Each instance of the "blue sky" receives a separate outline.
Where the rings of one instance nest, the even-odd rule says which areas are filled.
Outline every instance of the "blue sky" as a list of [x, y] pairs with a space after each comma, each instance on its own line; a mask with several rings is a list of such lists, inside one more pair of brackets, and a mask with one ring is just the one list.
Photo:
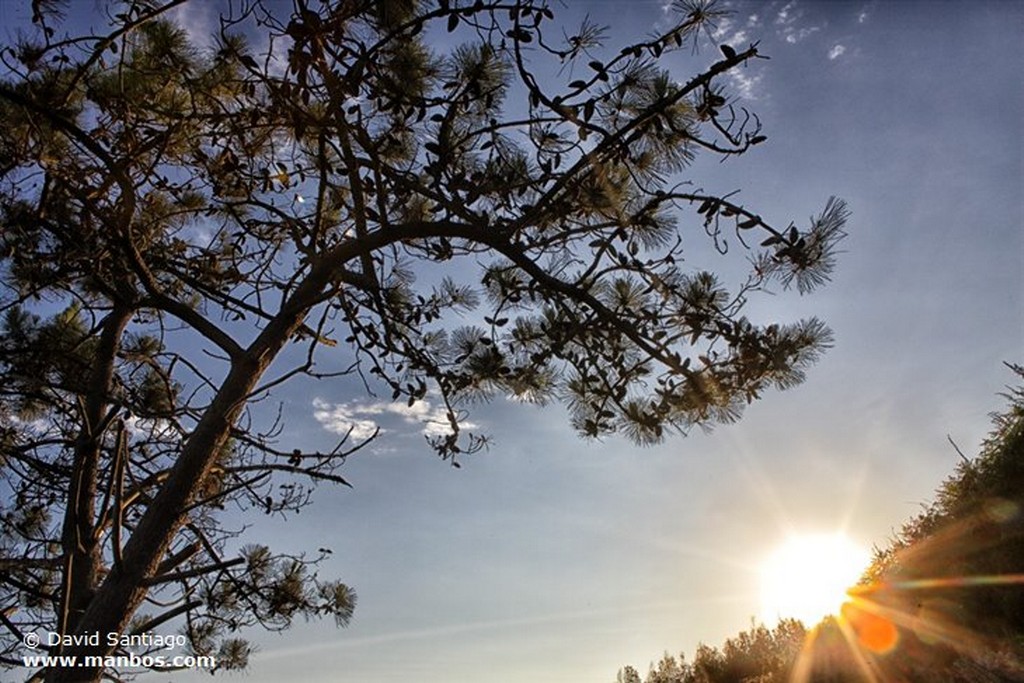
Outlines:
[[[731, 85], [761, 117], [770, 139], [746, 157], [723, 164], [704, 158], [689, 173], [700, 185], [725, 192], [742, 188], [744, 201], [770, 216], [805, 221], [832, 193], [847, 199], [854, 213], [833, 284], [805, 298], [792, 293], [752, 300], [752, 317], [789, 320], [819, 314], [835, 329], [836, 344], [802, 386], [754, 404], [740, 423], [641, 450], [616, 438], [597, 443], [576, 439], [561, 408], [537, 409], [498, 402], [476, 409], [472, 418], [496, 437], [493, 449], [452, 470], [424, 449], [417, 425], [396, 414], [364, 413], [387, 429], [376, 450], [353, 457], [346, 471], [354, 490], [321, 490], [315, 506], [288, 524], [257, 524], [254, 529], [284, 550], [329, 543], [336, 553], [323, 573], [341, 576], [359, 591], [359, 604], [351, 627], [339, 631], [322, 624], [299, 625], [282, 636], [261, 637], [248, 681], [345, 680], [546, 682], [610, 681], [627, 662], [643, 670], [664, 651], [691, 653], [699, 641], [715, 644], [749, 625], [759, 608], [757, 566], [789, 532], [844, 530], [863, 545], [884, 545], [894, 529], [917, 511], [958, 460], [945, 435], [970, 453], [988, 430], [988, 412], [1001, 407], [997, 393], [1011, 378], [1001, 361], [1019, 361], [1024, 344], [1022, 212], [1022, 8], [1015, 3], [800, 2], [732, 3], [736, 13], [718, 38], [741, 45], [756, 39], [771, 59], [749, 67]], [[280, 393], [296, 445], [325, 446], [329, 437], [313, 416], [312, 397], [353, 410], [366, 398], [339, 386], [317, 385]], [[589, 14], [618, 40], [642, 36], [663, 19], [659, 2], [570, 2], [561, 17]], [[682, 80], [715, 54], [707, 49], [695, 57], [679, 52], [669, 64]]]
[[[295, 384], [274, 393], [288, 420], [281, 441], [306, 450], [331, 446], [330, 416], [373, 420], [386, 430], [375, 447], [351, 457], [344, 473], [354, 489], [320, 489], [314, 506], [288, 522], [255, 518], [249, 538], [284, 552], [334, 548], [321, 574], [344, 579], [360, 598], [352, 625], [339, 631], [329, 622], [300, 623], [284, 634], [250, 633], [259, 646], [246, 679], [253, 683], [287, 680], [445, 683], [484, 680], [498, 683], [611, 681], [625, 663], [643, 670], [664, 651], [692, 653], [698, 642], [716, 644], [748, 626], [758, 610], [757, 566], [789, 532], [844, 530], [863, 545], [884, 545], [894, 529], [918, 510], [958, 461], [946, 434], [970, 454], [989, 429], [988, 413], [1002, 406], [997, 394], [1011, 378], [1002, 361], [1020, 362], [1024, 341], [1024, 176], [1022, 168], [1024, 6], [1014, 2], [793, 2], [726, 2], [736, 12], [715, 37], [741, 47], [757, 39], [770, 61], [758, 61], [730, 81], [733, 92], [761, 117], [770, 141], [727, 163], [701, 158], [686, 174], [708, 190], [742, 190], [743, 202], [780, 223], [805, 220], [835, 194], [847, 200], [853, 212], [834, 282], [808, 297], [787, 293], [751, 300], [751, 318], [788, 321], [817, 314], [833, 327], [837, 343], [797, 389], [765, 395], [738, 423], [643, 450], [619, 439], [585, 443], [575, 436], [561, 407], [534, 408], [498, 402], [476, 408], [471, 418], [494, 436], [495, 446], [454, 469], [434, 458], [422, 440], [420, 414], [397, 414], [343, 383]], [[610, 47], [644, 36], [663, 21], [662, 3], [639, 1], [568, 2], [558, 15], [570, 23], [584, 14], [611, 28]], [[707, 42], [700, 54], [676, 53], [668, 63], [682, 81], [717, 55]], [[177, 15], [198, 36], [214, 14], [196, 3]], [[175, 680], [208, 680], [199, 674]]]

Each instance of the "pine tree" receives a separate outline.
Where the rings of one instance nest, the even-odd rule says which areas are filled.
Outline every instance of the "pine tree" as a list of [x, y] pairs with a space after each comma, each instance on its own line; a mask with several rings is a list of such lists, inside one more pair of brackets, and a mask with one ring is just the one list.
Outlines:
[[[697, 153], [739, 157], [765, 140], [758, 118], [732, 101], [721, 76], [760, 56], [756, 44], [730, 51], [683, 83], [658, 63], [666, 54], [690, 51], [721, 12], [707, 0], [677, 3], [669, 30], [616, 51], [604, 47], [602, 30], [587, 21], [575, 32], [560, 25], [547, 4], [400, 0], [279, 4], [254, 2], [241, 14], [222, 16], [212, 49], [200, 50], [165, 14], [184, 0], [112, 4], [109, 33], [78, 35], [62, 23], [60, 2], [33, 2], [36, 33], [1, 53], [7, 70], [0, 84], [0, 267], [3, 272], [0, 419], [4, 490], [10, 494], [0, 525], [3, 663], [17, 666], [20, 635], [38, 628], [72, 636], [180, 624], [196, 654], [219, 653], [222, 668], [245, 666], [247, 647], [235, 634], [248, 625], [285, 629], [296, 616], [329, 615], [343, 626], [352, 615], [356, 595], [346, 584], [316, 577], [317, 556], [287, 557], [242, 541], [218, 522], [225, 505], [278, 515], [299, 510], [317, 483], [347, 484], [339, 468], [365, 441], [345, 437], [331, 453], [298, 451], [278, 443], [279, 425], [256, 427], [249, 406], [282, 382], [302, 377], [353, 376], [411, 406], [431, 392], [444, 404], [450, 429], [429, 444], [452, 465], [486, 445], [486, 437], [463, 428], [467, 404], [496, 395], [568, 405], [575, 428], [590, 438], [619, 432], [645, 445], [689, 428], [733, 420], [768, 388], [793, 386], [829, 343], [831, 334], [819, 319], [760, 325], [742, 315], [747, 297], [774, 283], [806, 292], [827, 279], [848, 212], [835, 198], [807, 228], [778, 227], [729, 194], [700, 189], [682, 176]], [[694, 232], [721, 252], [747, 245], [750, 276], [730, 290], [716, 275], [683, 264]], [[98, 680], [97, 667], [41, 671], [48, 681]], [[74, 644], [53, 649], [67, 655], [115, 654], [116, 647]], [[440, 54], [424, 38], [446, 31], [455, 48]], [[295, 367], [270, 369], [293, 349], [305, 350]]]

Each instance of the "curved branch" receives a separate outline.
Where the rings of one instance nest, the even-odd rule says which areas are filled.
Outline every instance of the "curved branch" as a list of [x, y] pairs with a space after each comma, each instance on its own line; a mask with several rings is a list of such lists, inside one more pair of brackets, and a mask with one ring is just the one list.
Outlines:
[[6, 84], [0, 84], [0, 97], [43, 117], [53, 125], [63, 131], [99, 159], [110, 172], [121, 190], [120, 198], [124, 203], [121, 208], [120, 243], [131, 263], [132, 268], [156, 306], [180, 319], [219, 347], [232, 358], [240, 355], [242, 349], [234, 339], [199, 313], [185, 304], [165, 294], [148, 268], [132, 238], [131, 223], [135, 210], [135, 187], [122, 165], [116, 162], [112, 156], [84, 130], [52, 109], [40, 106], [9, 88]]

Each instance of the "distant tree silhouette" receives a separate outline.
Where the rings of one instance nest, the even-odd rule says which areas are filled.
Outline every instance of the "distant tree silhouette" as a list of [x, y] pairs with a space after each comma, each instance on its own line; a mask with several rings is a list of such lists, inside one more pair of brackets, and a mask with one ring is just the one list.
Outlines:
[[656, 666], [652, 665], [645, 680], [646, 683], [683, 683], [687, 674], [688, 668], [682, 655], [678, 660], [673, 656], [666, 652]]
[[641, 679], [638, 672], [631, 666], [626, 666], [617, 674], [616, 683], [641, 683]]
[[[111, 3], [106, 33], [93, 34], [62, 23], [60, 1], [32, 2], [35, 33], [1, 52], [7, 70], [0, 81], [0, 268], [3, 275], [0, 416], [5, 500], [0, 531], [1, 662], [18, 667], [21, 636], [38, 629], [68, 637], [50, 652], [70, 656], [117, 654], [118, 646], [85, 644], [73, 636], [180, 625], [195, 653], [217, 653], [221, 669], [245, 666], [248, 649], [237, 633], [248, 625], [286, 629], [297, 616], [328, 615], [345, 625], [356, 597], [344, 583], [317, 578], [315, 556], [283, 556], [244, 540], [220, 521], [222, 508], [278, 514], [300, 511], [318, 483], [348, 484], [339, 471], [347, 455], [364, 445], [351, 433], [329, 452], [305, 452], [277, 442], [281, 424], [261, 424], [249, 408], [286, 380], [346, 376], [411, 407], [430, 393], [444, 408], [448, 429], [429, 444], [451, 464], [486, 445], [485, 436], [462, 429], [467, 404], [496, 395], [568, 405], [573, 425], [589, 438], [619, 432], [645, 445], [695, 426], [733, 420], [768, 388], [795, 385], [831, 339], [820, 320], [759, 324], [743, 316], [745, 300], [772, 283], [807, 291], [827, 279], [848, 212], [835, 198], [806, 228], [772, 223], [730, 193], [708, 191], [680, 176], [699, 151], [723, 158], [742, 155], [766, 140], [758, 118], [731, 100], [722, 76], [759, 57], [757, 44], [722, 51], [723, 58], [684, 77], [657, 65], [666, 54], [688, 50], [722, 12], [706, 0], [677, 2], [665, 32], [619, 49], [606, 49], [598, 26], [563, 27], [544, 2], [384, 1], [245, 3], [221, 17], [212, 48], [204, 51], [164, 15], [185, 0]], [[713, 251], [748, 254], [751, 271], [732, 289], [696, 265], [702, 236]], [[104, 666], [41, 670], [47, 681], [99, 680]], [[425, 40], [441, 36], [453, 47], [437, 52]]]
[[[692, 664], [682, 654], [677, 658], [666, 653], [656, 666], [652, 665], [641, 683], [786, 683], [791, 680], [792, 671], [806, 636], [804, 626], [797, 620], [786, 619], [779, 622], [773, 629], [757, 624], [727, 640], [721, 649], [703, 644], [698, 645]], [[626, 680], [641, 681], [634, 668], [627, 666], [618, 673], [617, 683]]]

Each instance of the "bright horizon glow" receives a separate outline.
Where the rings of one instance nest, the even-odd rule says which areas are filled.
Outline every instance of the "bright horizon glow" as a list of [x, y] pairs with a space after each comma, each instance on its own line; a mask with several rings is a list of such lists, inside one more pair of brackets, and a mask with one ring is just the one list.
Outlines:
[[847, 590], [856, 583], [870, 561], [870, 553], [841, 533], [827, 534], [803, 534], [791, 536], [762, 563], [760, 572], [761, 620], [770, 625], [783, 618], [797, 618], [810, 628], [826, 616], [838, 614], [843, 603], [848, 599]]

